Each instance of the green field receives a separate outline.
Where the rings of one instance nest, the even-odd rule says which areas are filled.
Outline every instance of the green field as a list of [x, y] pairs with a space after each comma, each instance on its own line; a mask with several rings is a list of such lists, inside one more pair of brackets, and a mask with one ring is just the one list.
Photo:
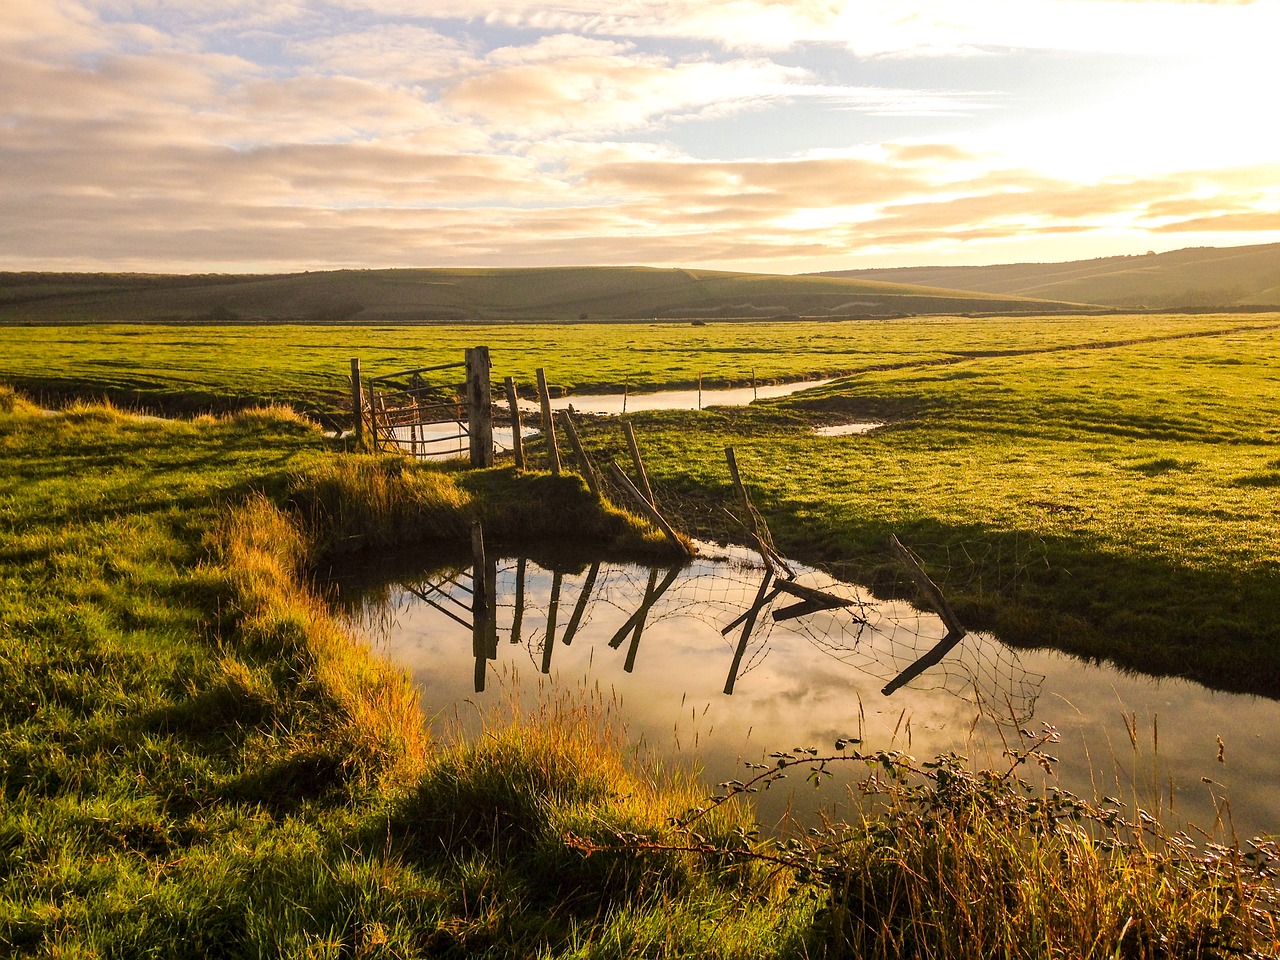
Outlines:
[[707, 386], [802, 379], [960, 361], [989, 355], [1200, 335], [1273, 324], [1275, 315], [1122, 317], [956, 318], [808, 323], [649, 323], [612, 326], [586, 323], [401, 326], [268, 325], [264, 326], [102, 325], [0, 326], [0, 379], [38, 399], [97, 398], [160, 413], [225, 411], [265, 402], [282, 402], [328, 420], [348, 415], [350, 357], [360, 357], [365, 376], [461, 360], [465, 347], [489, 345], [496, 379], [512, 375], [527, 390], [535, 383], [535, 369], [544, 368], [553, 390], [574, 392], [690, 386], [702, 375]]
[[[279, 410], [167, 422], [77, 404], [48, 416], [0, 391], [0, 739], [0, 952], [58, 956], [384, 956], [1059, 957], [1275, 955], [1280, 929], [1269, 886], [1227, 854], [1202, 861], [1158, 838], [1139, 841], [1103, 811], [1081, 812], [1114, 847], [1067, 828], [1073, 809], [1026, 800], [1004, 780], [905, 770], [907, 761], [873, 757], [891, 813], [789, 842], [760, 842], [739, 810], [680, 826], [698, 788], [625, 761], [589, 709], [567, 704], [462, 748], [427, 740], [408, 680], [368, 654], [306, 589], [305, 573], [336, 549], [413, 543], [427, 552], [465, 538], [473, 516], [502, 537], [545, 540], [561, 528], [645, 550], [626, 517], [599, 512], [574, 478], [423, 467], [343, 453], [315, 429]], [[1151, 672], [1185, 674], [1222, 687], [1280, 696], [1279, 553], [1280, 314], [1221, 317], [970, 319], [861, 323], [393, 328], [1, 327], [0, 378], [37, 398], [117, 396], [163, 412], [236, 407], [275, 398], [340, 418], [349, 356], [360, 355], [369, 373], [456, 358], [464, 345], [489, 344], [496, 374], [528, 381], [541, 365], [561, 387], [761, 379], [844, 372], [850, 377], [815, 392], [749, 408], [634, 415], [660, 502], [690, 528], [721, 528], [730, 492], [721, 448], [731, 444], [782, 549], [893, 591], [883, 539], [894, 531], [918, 553], [970, 626], [989, 626], [1016, 643], [1049, 643]], [[868, 436], [819, 439], [811, 426], [870, 418], [887, 424]], [[586, 424], [586, 442], [599, 453], [621, 450], [616, 424]]]

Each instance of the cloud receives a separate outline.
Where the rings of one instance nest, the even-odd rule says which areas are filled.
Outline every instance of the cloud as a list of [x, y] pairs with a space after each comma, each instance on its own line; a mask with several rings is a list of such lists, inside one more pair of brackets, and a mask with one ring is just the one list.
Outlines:
[[[1095, 51], [1160, 55], [1201, 52], [1213, 46], [1263, 48], [1280, 22], [1273, 2], [1189, 2], [1185, 0], [969, 0], [961, 5], [951, 0], [660, 0], [620, 0], [604, 9], [596, 0], [563, 0], [547, 3], [524, 0], [434, 0], [432, 16], [550, 32], [572, 32], [591, 36], [673, 38], [708, 41], [729, 49], [782, 50], [803, 43], [840, 43], [862, 56], [972, 55], [992, 48]], [[346, 8], [400, 17], [421, 15], [421, 6], [411, 0], [341, 0]]]
[[402, 23], [388, 23], [353, 32], [330, 34], [315, 38], [288, 42], [287, 47], [290, 54], [312, 70], [345, 76], [412, 84], [436, 82], [458, 76], [459, 72], [475, 62], [479, 53], [477, 45], [426, 27]]

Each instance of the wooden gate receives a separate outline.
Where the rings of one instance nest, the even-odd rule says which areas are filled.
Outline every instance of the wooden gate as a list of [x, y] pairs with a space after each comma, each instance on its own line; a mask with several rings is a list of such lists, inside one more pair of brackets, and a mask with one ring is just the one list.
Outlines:
[[[357, 396], [356, 402], [367, 414], [372, 447], [377, 451], [398, 450], [427, 460], [469, 456], [472, 466], [492, 466], [494, 453], [488, 347], [468, 348], [463, 361], [415, 368], [368, 378], [367, 406]], [[359, 382], [358, 361], [353, 359], [353, 386]]]

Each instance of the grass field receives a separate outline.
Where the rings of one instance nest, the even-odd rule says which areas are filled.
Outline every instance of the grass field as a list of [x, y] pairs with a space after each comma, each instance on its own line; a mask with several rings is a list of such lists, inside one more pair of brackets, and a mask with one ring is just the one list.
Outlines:
[[[1160, 837], [1111, 845], [1108, 813], [1084, 812], [1103, 834], [1074, 831], [1070, 809], [1026, 803], [994, 781], [948, 774], [923, 791], [897, 783], [905, 761], [873, 758], [892, 813], [788, 845], [758, 844], [743, 813], [729, 810], [680, 831], [697, 789], [626, 763], [591, 709], [565, 703], [530, 721], [496, 725], [480, 744], [454, 748], [426, 738], [409, 684], [344, 634], [299, 575], [322, 552], [363, 539], [382, 544], [462, 538], [473, 515], [516, 539], [576, 528], [598, 542], [628, 539], [628, 518], [597, 512], [574, 479], [429, 469], [338, 453], [318, 431], [280, 409], [166, 423], [79, 404], [48, 416], [0, 392], [0, 790], [0, 949], [60, 956], [730, 956], [1117, 957], [1274, 955], [1280, 938], [1266, 882], [1230, 854], [1201, 861]], [[888, 584], [882, 538], [894, 530], [923, 558], [968, 622], [1023, 642], [1050, 642], [1133, 666], [1276, 696], [1280, 408], [1275, 315], [1241, 317], [1064, 319], [799, 325], [497, 327], [393, 330], [355, 352], [331, 328], [230, 328], [223, 342], [208, 328], [5, 329], [4, 377], [38, 393], [51, 369], [64, 396], [134, 390], [161, 409], [199, 408], [183, 387], [241, 406], [251, 397], [305, 397], [327, 376], [336, 399], [350, 354], [400, 367], [445, 358], [467, 344], [489, 342], [499, 377], [545, 365], [558, 383], [685, 382], [716, 359], [726, 380], [745, 361], [762, 377], [855, 370], [856, 376], [816, 392], [754, 408], [635, 416], [660, 501], [700, 523], [729, 495], [721, 448], [731, 443], [783, 549]], [[865, 437], [815, 438], [811, 425], [874, 418], [889, 425]], [[619, 446], [614, 424], [593, 424], [586, 438], [600, 452]]]
[[625, 324], [377, 326], [286, 325], [248, 326], [103, 325], [83, 326], [0, 326], [0, 379], [40, 400], [99, 398], [160, 413], [224, 411], [277, 401], [325, 418], [349, 417], [349, 358], [360, 357], [365, 376], [460, 360], [464, 349], [482, 342], [490, 347], [496, 377], [514, 376], [527, 390], [534, 384], [536, 368], [545, 368], [553, 389], [581, 392], [594, 388], [641, 390], [693, 384], [701, 374], [707, 385], [749, 383], [753, 375], [764, 381], [874, 372], [885, 367], [910, 367], [996, 354], [1216, 333], [1243, 327], [1266, 328], [1280, 318], [1263, 316], [947, 319], [797, 323]]

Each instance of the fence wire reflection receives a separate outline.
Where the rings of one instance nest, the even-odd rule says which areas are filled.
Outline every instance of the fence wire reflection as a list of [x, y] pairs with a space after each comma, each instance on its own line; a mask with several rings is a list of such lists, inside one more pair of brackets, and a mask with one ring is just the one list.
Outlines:
[[[524, 659], [539, 673], [550, 675], [555, 667], [557, 647], [589, 642], [601, 651], [612, 651], [620, 670], [630, 674], [646, 653], [644, 636], [659, 624], [678, 628], [677, 635], [699, 645], [700, 656], [722, 660], [723, 694], [733, 695], [784, 645], [794, 659], [797, 637], [801, 648], [883, 682], [888, 694], [902, 684], [913, 690], [939, 690], [979, 706], [988, 717], [1024, 724], [1032, 715], [1043, 678], [1024, 669], [1017, 652], [981, 635], [970, 635], [948, 648], [947, 629], [938, 617], [900, 601], [877, 601], [861, 588], [815, 569], [793, 564], [795, 579], [780, 579], [752, 553], [704, 546], [702, 555], [679, 567], [650, 567], [596, 561], [570, 569], [548, 569], [526, 558], [491, 559], [478, 569], [462, 564], [405, 581], [358, 607], [354, 619], [374, 636], [386, 636], [412, 604], [429, 605], [439, 616], [435, 630], [457, 632], [459, 644], [472, 643], [476, 692], [484, 691], [489, 671], [498, 657]], [[805, 670], [805, 664], [788, 664], [790, 670]]]

